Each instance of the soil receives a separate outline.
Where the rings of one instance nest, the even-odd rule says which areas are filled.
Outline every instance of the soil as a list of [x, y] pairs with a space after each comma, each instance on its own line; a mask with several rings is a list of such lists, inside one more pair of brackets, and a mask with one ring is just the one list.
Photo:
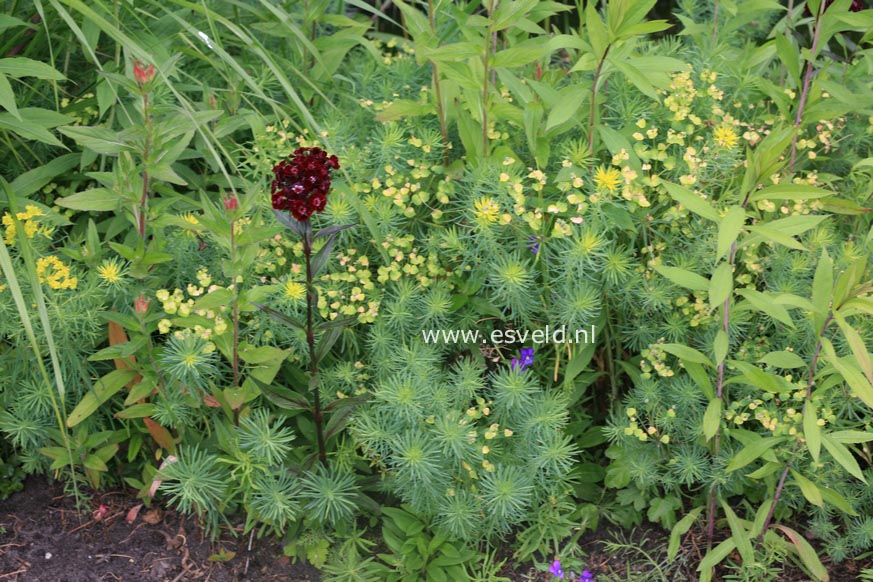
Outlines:
[[[92, 497], [92, 504], [97, 509], [90, 516], [77, 513], [74, 502], [63, 494], [63, 487], [44, 478], [29, 478], [23, 491], [14, 494], [0, 503], [0, 580], [16, 582], [178, 582], [187, 581], [222, 582], [316, 582], [320, 580], [319, 572], [310, 566], [290, 563], [277, 541], [265, 538], [258, 540], [256, 536], [249, 551], [249, 537], [221, 539], [215, 542], [203, 538], [197, 526], [176, 512], [168, 511], [153, 504], [151, 508], [142, 507], [135, 516], [129, 513], [141, 502], [126, 493], [106, 493]], [[223, 562], [219, 560], [223, 551], [224, 557], [236, 552], [232, 559]]]
[[[227, 536], [214, 542], [204, 538], [196, 524], [178, 513], [158, 506], [135, 508], [141, 503], [127, 492], [109, 492], [92, 496], [91, 504], [97, 508], [91, 515], [77, 513], [73, 500], [64, 495], [62, 486], [43, 477], [30, 477], [23, 490], [0, 502], [0, 582], [117, 582], [121, 581], [152, 582], [319, 582], [322, 578], [317, 570], [306, 564], [290, 562], [276, 539]], [[679, 555], [672, 561], [667, 559], [666, 552], [669, 534], [657, 527], [640, 527], [628, 532], [605, 529], [587, 533], [580, 541], [587, 569], [599, 580], [697, 582], [696, 566], [705, 550], [702, 534], [693, 530], [683, 538]], [[555, 579], [547, 572], [507, 559], [499, 574], [514, 582], [551, 582]], [[860, 569], [873, 567], [873, 561], [826, 564], [832, 582], [858, 582]], [[806, 582], [810, 579], [791, 565], [786, 565], [769, 580], [773, 582]]]

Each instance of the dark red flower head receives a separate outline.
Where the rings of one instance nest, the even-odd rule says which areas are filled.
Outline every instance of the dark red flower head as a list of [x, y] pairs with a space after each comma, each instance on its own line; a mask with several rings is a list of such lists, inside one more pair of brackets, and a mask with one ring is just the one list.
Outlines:
[[340, 168], [336, 155], [328, 156], [325, 151], [317, 147], [299, 148], [287, 159], [281, 161], [273, 168], [274, 178], [272, 185], [272, 205], [275, 210], [289, 211], [297, 221], [306, 222], [313, 213], [324, 211], [327, 201], [327, 196], [331, 187], [331, 171]]

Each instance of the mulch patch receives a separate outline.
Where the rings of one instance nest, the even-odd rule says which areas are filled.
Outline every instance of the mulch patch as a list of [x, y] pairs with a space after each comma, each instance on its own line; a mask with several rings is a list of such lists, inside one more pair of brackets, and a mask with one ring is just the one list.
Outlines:
[[[142, 507], [134, 517], [128, 514], [140, 502], [127, 493], [102, 493], [91, 498], [96, 512], [90, 516], [77, 513], [72, 499], [64, 496], [62, 486], [40, 477], [28, 478], [24, 489], [0, 503], [0, 581], [25, 582], [174, 582], [191, 581], [214, 582], [317, 582], [320, 578], [318, 571], [307, 565], [289, 563], [276, 540], [254, 538], [249, 551], [250, 536], [222, 539], [214, 542], [203, 538], [196, 524], [177, 513], [152, 504], [150, 508]], [[214, 556], [236, 552], [236, 556], [227, 562], [215, 561]]]

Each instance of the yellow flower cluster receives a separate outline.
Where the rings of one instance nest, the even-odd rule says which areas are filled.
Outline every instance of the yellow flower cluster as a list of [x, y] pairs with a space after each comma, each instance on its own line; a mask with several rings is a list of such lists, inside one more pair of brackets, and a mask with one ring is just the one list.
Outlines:
[[51, 289], [67, 289], [74, 290], [77, 288], [78, 278], [71, 276], [70, 268], [55, 256], [48, 256], [37, 259], [36, 266], [36, 270], [39, 282], [48, 284]]
[[197, 273], [199, 285], [189, 284], [186, 290], [188, 294], [177, 288], [171, 293], [166, 289], [159, 289], [155, 295], [166, 314], [177, 316], [174, 320], [167, 318], [161, 320], [158, 325], [159, 332], [163, 334], [169, 333], [173, 326], [188, 328], [198, 337], [208, 341], [213, 335], [219, 336], [228, 331], [228, 321], [219, 314], [226, 311], [227, 307], [224, 303], [216, 309], [210, 308], [199, 308], [194, 297], [204, 297], [216, 292], [225, 291], [232, 289], [212, 285], [212, 280], [206, 269], [200, 269]]
[[[629, 426], [624, 428], [624, 434], [628, 436], [634, 436], [639, 440], [644, 442], [652, 438], [657, 440], [663, 444], [669, 444], [670, 438], [668, 434], [662, 432], [655, 426], [651, 424], [647, 425], [646, 429], [641, 428], [637, 410], [633, 407], [626, 409], [626, 413], [629, 419]], [[667, 412], [668, 417], [675, 418], [675, 410], [671, 408]]]
[[[41, 224], [37, 218], [45, 215], [37, 206], [31, 205], [27, 205], [24, 212], [16, 213], [15, 217], [19, 222], [23, 222], [23, 232], [28, 239], [33, 239], [36, 234], [40, 234], [48, 238], [52, 235], [54, 228]], [[7, 212], [2, 218], [2, 223], [5, 227], [4, 232], [4, 239], [6, 244], [10, 246], [14, 245], [17, 232], [15, 222], [11, 214]]]
[[641, 352], [642, 358], [640, 362], [642, 377], [647, 379], [651, 378], [654, 371], [658, 376], [665, 377], [671, 377], [675, 375], [674, 370], [665, 363], [669, 354], [660, 348], [660, 344], [665, 344], [665, 338], [660, 338], [657, 343], [651, 345], [646, 349]]

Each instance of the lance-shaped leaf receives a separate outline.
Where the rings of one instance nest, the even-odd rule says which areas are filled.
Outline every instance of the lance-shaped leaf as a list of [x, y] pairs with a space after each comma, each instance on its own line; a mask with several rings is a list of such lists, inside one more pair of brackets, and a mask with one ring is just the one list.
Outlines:
[[278, 322], [282, 323], [305, 330], [305, 325], [301, 322], [294, 319], [281, 312], [258, 303], [253, 303], [253, 305], [265, 313], [271, 318]]
[[720, 222], [721, 218], [718, 212], [705, 200], [690, 190], [674, 183], [664, 182], [664, 185], [668, 193], [675, 201], [683, 206], [690, 211], [702, 217], [715, 222]]
[[717, 258], [720, 258], [727, 254], [733, 244], [737, 239], [741, 231], [746, 219], [745, 210], [739, 206], [732, 206], [721, 220], [719, 226], [717, 248]]
[[252, 377], [251, 379], [257, 386], [268, 400], [280, 408], [287, 410], [302, 410], [309, 411], [312, 407], [309, 401], [304, 395], [284, 387], [264, 382]]
[[85, 394], [80, 402], [70, 414], [67, 420], [67, 427], [74, 427], [92, 414], [105, 402], [138, 375], [136, 371], [131, 369], [113, 370], [104, 376]]
[[288, 213], [279, 210], [273, 209], [273, 212], [277, 220], [296, 234], [302, 237], [304, 236], [306, 229], [306, 224], [297, 220]]
[[696, 291], [704, 291], [709, 289], [710, 281], [702, 276], [687, 270], [675, 267], [661, 266], [655, 266], [655, 270], [660, 274], [679, 286]]
[[785, 440], [785, 437], [767, 437], [755, 440], [741, 450], [731, 459], [726, 468], [729, 472], [737, 470], [751, 463], [772, 449], [777, 445]]
[[318, 240], [319, 238], [328, 237], [347, 229], [352, 228], [356, 225], [353, 224], [347, 224], [343, 225], [334, 225], [320, 230], [313, 234], [313, 240]]
[[317, 361], [321, 361], [330, 351], [333, 346], [342, 334], [343, 329], [342, 325], [337, 327], [334, 327], [326, 331], [321, 338], [316, 348], [315, 354]]
[[330, 257], [339, 231], [337, 231], [327, 235], [327, 239], [321, 249], [319, 249], [313, 257], [311, 262], [312, 274], [314, 278], [316, 276], [322, 271]]

